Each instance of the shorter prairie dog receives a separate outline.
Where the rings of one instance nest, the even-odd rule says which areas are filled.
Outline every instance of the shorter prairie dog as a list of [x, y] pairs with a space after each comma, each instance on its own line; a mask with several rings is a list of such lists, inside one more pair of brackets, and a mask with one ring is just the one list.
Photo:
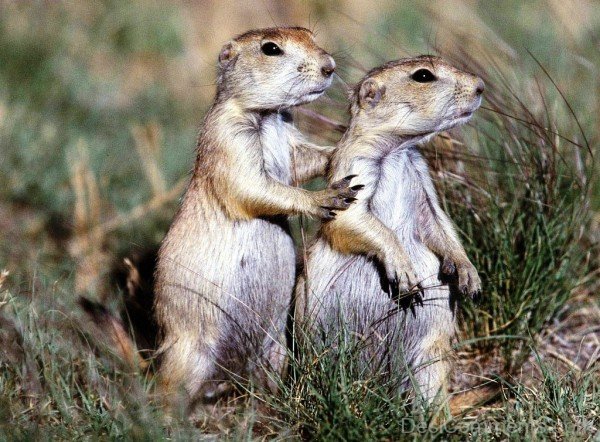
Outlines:
[[[319, 238], [309, 251], [304, 275], [296, 285], [297, 319], [327, 341], [325, 345], [334, 345], [342, 332], [368, 343], [361, 346], [361, 359], [371, 367], [385, 367], [390, 379], [398, 379], [400, 389], [409, 388], [412, 379], [428, 403], [438, 394], [445, 395], [449, 367], [447, 357], [455, 330], [454, 298], [444, 274], [457, 274], [459, 291], [472, 295], [479, 293], [481, 286], [479, 275], [469, 260], [450, 220], [440, 207], [427, 164], [415, 145], [439, 132], [467, 122], [480, 105], [484, 84], [478, 77], [454, 68], [437, 56], [422, 56], [390, 62], [369, 72], [356, 87], [351, 102], [351, 122], [332, 158], [329, 179], [333, 182], [343, 176], [356, 175], [364, 187], [353, 206], [322, 226]], [[417, 295], [404, 294], [401, 300], [391, 298], [387, 279], [404, 291], [419, 283], [421, 291]], [[382, 276], [376, 261], [384, 265]]]
[[316, 44], [311, 32], [303, 28], [270, 28], [246, 32], [227, 43], [220, 51], [216, 98], [206, 117], [197, 142], [197, 156], [193, 175], [178, 212], [160, 248], [155, 281], [155, 312], [161, 334], [159, 382], [168, 393], [182, 386], [190, 399], [209, 400], [226, 389], [231, 381], [241, 382], [252, 379], [274, 389], [274, 379], [284, 366], [285, 324], [295, 281], [295, 250], [287, 225], [286, 215], [303, 214], [328, 219], [351, 204], [357, 191], [347, 188], [351, 178], [342, 179], [325, 190], [312, 192], [291, 186], [292, 181], [302, 182], [324, 172], [331, 149], [310, 144], [290, 121], [289, 108], [315, 100], [330, 86], [335, 65], [334, 59]]

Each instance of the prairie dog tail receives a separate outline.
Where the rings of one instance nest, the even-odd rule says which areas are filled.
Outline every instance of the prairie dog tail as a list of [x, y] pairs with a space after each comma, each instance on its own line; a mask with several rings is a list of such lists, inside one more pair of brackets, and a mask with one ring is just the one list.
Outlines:
[[497, 398], [501, 394], [502, 390], [500, 384], [493, 384], [480, 387], [455, 394], [450, 397], [448, 403], [452, 417], [456, 417], [467, 413], [477, 407], [490, 402]]
[[138, 357], [136, 346], [131, 338], [123, 321], [111, 313], [106, 307], [99, 303], [88, 299], [84, 297], [80, 297], [78, 301], [79, 304], [98, 329], [101, 330], [110, 347], [118, 357], [121, 360], [130, 367], [138, 367], [143, 368], [141, 362]]

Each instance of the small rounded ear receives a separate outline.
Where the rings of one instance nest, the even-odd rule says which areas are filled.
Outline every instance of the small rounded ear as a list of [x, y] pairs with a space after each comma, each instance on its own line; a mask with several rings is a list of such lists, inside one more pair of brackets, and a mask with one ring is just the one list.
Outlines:
[[234, 48], [233, 42], [231, 41], [224, 45], [219, 54], [218, 61], [219, 59], [219, 65], [224, 66], [226, 65], [238, 55]]
[[385, 94], [386, 89], [384, 85], [376, 81], [375, 79], [369, 78], [362, 83], [359, 92], [359, 96], [358, 98], [360, 107], [366, 107], [367, 105], [372, 108], [376, 106]]

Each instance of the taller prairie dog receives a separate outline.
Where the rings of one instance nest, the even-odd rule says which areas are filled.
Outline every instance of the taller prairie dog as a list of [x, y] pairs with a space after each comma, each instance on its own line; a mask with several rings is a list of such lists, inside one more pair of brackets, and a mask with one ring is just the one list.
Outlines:
[[304, 214], [328, 220], [350, 206], [357, 192], [348, 187], [351, 178], [338, 180], [325, 190], [312, 192], [291, 186], [292, 181], [303, 182], [323, 173], [333, 148], [323, 148], [309, 143], [294, 126], [288, 111], [291, 107], [310, 102], [321, 96], [331, 84], [335, 65], [333, 58], [316, 44], [310, 30], [295, 27], [253, 30], [238, 36], [224, 46], [219, 55], [216, 99], [206, 116], [197, 144], [197, 157], [192, 178], [177, 214], [160, 248], [156, 276], [154, 309], [161, 333], [159, 382], [168, 393], [183, 387], [190, 399], [203, 401], [215, 398], [232, 383], [251, 380], [275, 389], [275, 379], [284, 367], [286, 317], [291, 301], [295, 277], [295, 249], [287, 224], [287, 215]]
[[322, 226], [320, 236], [309, 252], [304, 275], [296, 286], [297, 319], [326, 345], [336, 347], [354, 336], [360, 349], [361, 359], [371, 372], [382, 374], [402, 392], [414, 385], [428, 404], [436, 397], [444, 398], [450, 366], [447, 358], [455, 331], [454, 293], [444, 275], [457, 274], [459, 292], [474, 295], [481, 290], [480, 279], [459, 240], [451, 221], [441, 208], [426, 163], [416, 146], [437, 133], [465, 123], [480, 105], [484, 84], [477, 76], [456, 69], [437, 56], [422, 56], [390, 62], [369, 72], [357, 85], [352, 98], [350, 124], [331, 160], [329, 179], [331, 183], [347, 175], [355, 175], [365, 187], [350, 208]]

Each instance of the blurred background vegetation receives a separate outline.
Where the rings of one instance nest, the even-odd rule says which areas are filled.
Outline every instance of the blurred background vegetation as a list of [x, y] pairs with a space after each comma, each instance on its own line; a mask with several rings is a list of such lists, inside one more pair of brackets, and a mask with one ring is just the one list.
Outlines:
[[[527, 365], [544, 366], [531, 357], [532, 349], [578, 375], [577, 382], [542, 371], [543, 387], [527, 391], [524, 381], [502, 405], [508, 410], [529, 410], [528, 420], [560, 422], [566, 435], [580, 434], [581, 424], [564, 421], [579, 416], [598, 430], [598, 400], [598, 389], [590, 392], [587, 374], [597, 365], [600, 331], [599, 271], [600, 181], [595, 170], [600, 154], [600, 7], [595, 0], [420, 1], [314, 0], [297, 1], [102, 1], [0, 1], [0, 269], [10, 273], [0, 278], [1, 342], [16, 342], [19, 348], [5, 347], [2, 359], [0, 417], [21, 423], [25, 435], [36, 435], [40, 424], [51, 423], [59, 436], [144, 434], [163, 435], [164, 428], [153, 426], [148, 380], [128, 372], [98, 349], [75, 301], [83, 293], [116, 309], [123, 303], [113, 275], [126, 257], [139, 264], [163, 239], [193, 165], [196, 133], [214, 94], [215, 64], [219, 48], [231, 37], [252, 28], [295, 24], [313, 29], [319, 43], [336, 57], [339, 79], [324, 99], [310, 107], [344, 124], [346, 87], [357, 81], [365, 71], [388, 60], [425, 53], [438, 53], [486, 79], [485, 103], [468, 127], [425, 147], [445, 205], [461, 230], [470, 255], [484, 278], [485, 296], [480, 306], [464, 305], [460, 359], [488, 367], [486, 373], [513, 374]], [[340, 135], [317, 120], [300, 115], [300, 125], [319, 142], [333, 143]], [[309, 436], [332, 434], [332, 408], [309, 425]], [[303, 415], [296, 406], [282, 421], [267, 431], [300, 431], [290, 421]], [[527, 407], [533, 400], [557, 400], [557, 405], [537, 415]], [[346, 428], [360, 428], [346, 437], [366, 437], [359, 418]], [[576, 414], [560, 401], [582, 396]], [[245, 415], [246, 431], [257, 431]], [[489, 423], [503, 416], [488, 412]], [[230, 431], [220, 426], [209, 428], [205, 431]]]

